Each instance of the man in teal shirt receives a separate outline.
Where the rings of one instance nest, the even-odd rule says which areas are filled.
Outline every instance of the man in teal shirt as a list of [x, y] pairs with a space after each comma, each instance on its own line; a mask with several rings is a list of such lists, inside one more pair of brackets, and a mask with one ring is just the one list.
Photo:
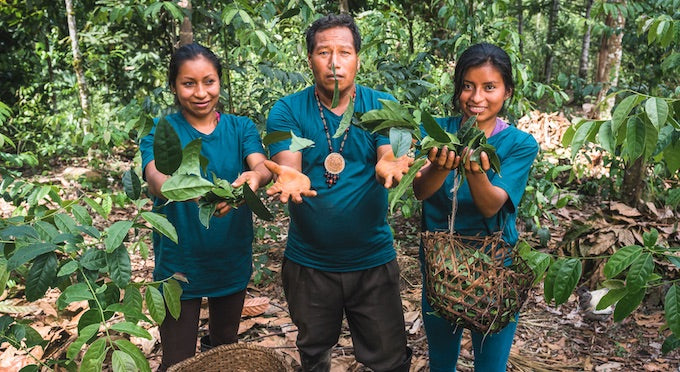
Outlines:
[[[395, 99], [388, 94], [358, 85], [353, 81], [360, 64], [358, 54], [361, 44], [358, 28], [349, 15], [330, 15], [313, 22], [306, 34], [309, 65], [314, 75], [315, 85], [279, 100], [270, 111], [267, 123], [267, 132], [282, 131], [315, 141], [315, 146], [294, 153], [289, 150], [290, 140], [271, 144], [270, 151], [273, 162], [265, 162], [277, 177], [277, 182], [268, 190], [269, 194], [281, 193], [281, 201], [293, 200], [289, 207], [291, 219], [282, 273], [283, 285], [292, 319], [298, 328], [297, 342], [304, 371], [330, 371], [331, 348], [338, 342], [344, 313], [351, 331], [356, 359], [374, 371], [409, 371], [411, 352], [407, 345], [399, 287], [399, 273], [391, 231], [386, 219], [387, 207], [387, 188], [399, 181], [411, 162], [406, 158], [395, 159], [388, 138], [352, 126], [338, 138], [332, 138], [352, 98], [355, 112], [364, 112], [382, 107], [378, 99]], [[332, 103], [336, 78], [340, 97], [338, 105], [333, 107]]]

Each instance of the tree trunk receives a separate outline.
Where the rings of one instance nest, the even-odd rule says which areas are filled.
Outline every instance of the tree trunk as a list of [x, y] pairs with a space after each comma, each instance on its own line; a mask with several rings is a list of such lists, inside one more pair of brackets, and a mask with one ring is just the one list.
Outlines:
[[339, 3], [340, 13], [349, 13], [349, 5], [348, 0], [340, 0]]
[[632, 207], [637, 207], [641, 198], [643, 189], [645, 185], [643, 181], [644, 171], [646, 167], [642, 157], [640, 157], [631, 164], [626, 164], [621, 190], [621, 198], [624, 203]]
[[226, 70], [224, 74], [226, 78], [226, 87], [228, 95], [229, 113], [234, 114], [233, 96], [231, 80], [230, 75], [231, 70], [230, 65], [229, 52], [230, 50], [228, 34], [226, 27], [222, 30], [222, 41], [225, 54], [225, 62], [224, 66]]
[[48, 94], [51, 105], [50, 112], [54, 114], [56, 113], [57, 103], [56, 95], [54, 91], [54, 68], [52, 60], [53, 50], [53, 46], [48, 36], [47, 31], [44, 35], [44, 42], [47, 47], [46, 55], [46, 59], [48, 70], [49, 90]]
[[[79, 49], [77, 31], [72, 0], [65, 0], [65, 4], [67, 13], [67, 20], [73, 56], [73, 65], [78, 84], [81, 108], [83, 111], [86, 118], [89, 114], [89, 101], [87, 84], [85, 78], [82, 63], [82, 56]], [[86, 133], [87, 135], [88, 129], [86, 124], [83, 129], [85, 135]]]
[[592, 25], [590, 21], [590, 17], [593, 4], [594, 0], [585, 0], [586, 4], [585, 23], [586, 28], [584, 34], [583, 38], [582, 47], [579, 70], [579, 77], [585, 80], [587, 78], [589, 58], [589, 53], [591, 37], [591, 33]]
[[[193, 33], [192, 24], [190, 16], [185, 15], [182, 23], [180, 27], [179, 38], [179, 46], [181, 46], [193, 43]], [[191, 0], [182, 0], [177, 4], [181, 7], [187, 10], [191, 15], [192, 5]]]
[[558, 19], [559, 5], [559, 0], [552, 0], [551, 8], [549, 18], [549, 22], [547, 32], [547, 50], [544, 69], [544, 82], [549, 85], [552, 75], [552, 68], [554, 57], [554, 49], [558, 33], [557, 29]]
[[516, 7], [518, 11], [517, 20], [518, 18], [518, 23], [519, 45], [519, 49], [520, 55], [523, 55], [523, 45], [524, 47], [523, 40], [523, 12], [524, 8], [523, 7], [522, 0], [517, 0], [516, 5]]
[[[615, 96], [605, 100], [610, 89], [617, 86], [619, 77], [622, 54], [622, 48], [623, 28], [625, 25], [625, 19], [621, 11], [618, 11], [616, 15], [608, 15], [605, 24], [612, 31], [602, 36], [601, 47], [598, 59], [598, 68], [596, 77], [596, 81], [601, 84], [601, 89], [598, 94], [594, 116], [596, 119], [607, 120], [611, 119], [611, 112], [615, 103]], [[617, 0], [618, 4], [625, 5], [625, 0]]]

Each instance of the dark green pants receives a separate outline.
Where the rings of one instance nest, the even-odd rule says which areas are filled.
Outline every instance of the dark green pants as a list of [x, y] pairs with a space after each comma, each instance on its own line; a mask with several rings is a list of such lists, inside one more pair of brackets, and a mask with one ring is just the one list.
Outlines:
[[330, 367], [330, 352], [338, 341], [341, 331], [343, 314], [346, 318], [350, 329], [356, 360], [375, 371], [409, 371], [411, 351], [406, 344], [406, 335], [399, 286], [399, 270], [396, 260], [374, 268], [360, 271], [339, 273], [322, 271], [302, 266], [285, 259], [282, 270], [282, 281], [292, 319], [298, 330], [297, 344], [301, 359], [303, 371], [328, 371]]

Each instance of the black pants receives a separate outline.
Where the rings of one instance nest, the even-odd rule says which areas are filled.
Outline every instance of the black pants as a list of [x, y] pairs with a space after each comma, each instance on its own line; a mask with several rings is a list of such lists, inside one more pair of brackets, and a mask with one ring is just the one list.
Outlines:
[[350, 329], [356, 360], [375, 371], [407, 371], [410, 364], [410, 350], [406, 344], [406, 333], [399, 287], [399, 268], [395, 260], [383, 265], [362, 271], [337, 273], [321, 271], [299, 265], [289, 260], [283, 260], [282, 277], [284, 289], [292, 319], [298, 330], [297, 343], [304, 371], [328, 371], [330, 367], [330, 355], [332, 347], [338, 342], [344, 313]]
[[[164, 371], [172, 365], [195, 355], [201, 302], [201, 298], [181, 300], [181, 310], [179, 319], [175, 320], [166, 309], [166, 317], [160, 328], [162, 351], [162, 362], [159, 371]], [[210, 342], [212, 346], [234, 343], [238, 341], [238, 329], [246, 291], [244, 290], [231, 295], [213, 298], [208, 298], [209, 310], [209, 330]]]

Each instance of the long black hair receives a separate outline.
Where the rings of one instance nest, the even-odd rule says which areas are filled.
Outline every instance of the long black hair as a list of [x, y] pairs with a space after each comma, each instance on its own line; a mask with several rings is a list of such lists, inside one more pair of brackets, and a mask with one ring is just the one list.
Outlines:
[[489, 43], [481, 43], [470, 46], [463, 52], [456, 63], [454, 75], [454, 93], [453, 102], [455, 107], [459, 108], [459, 99], [462, 92], [463, 80], [465, 74], [469, 68], [476, 67], [489, 63], [497, 69], [502, 77], [506, 90], [510, 90], [510, 99], [514, 93], [515, 86], [512, 74], [512, 64], [509, 56], [504, 50], [497, 46]]

